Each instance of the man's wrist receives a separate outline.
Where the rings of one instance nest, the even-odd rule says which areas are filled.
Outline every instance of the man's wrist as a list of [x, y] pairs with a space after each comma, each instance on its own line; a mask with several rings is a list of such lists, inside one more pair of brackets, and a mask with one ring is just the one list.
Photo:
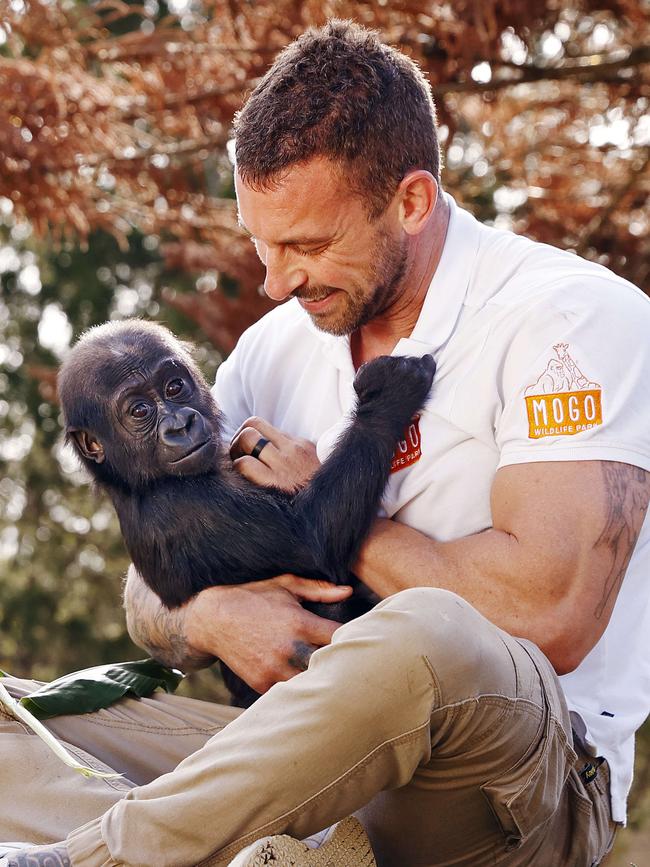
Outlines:
[[[390, 570], [387, 567], [388, 558], [385, 553], [386, 546], [392, 546], [395, 527], [401, 528], [402, 526], [387, 518], [376, 518], [358, 554], [352, 570], [359, 580], [382, 598], [402, 588], [395, 588], [385, 587], [383, 582], [387, 580], [387, 574]], [[378, 586], [374, 585], [378, 580]]]
[[224, 594], [230, 588], [219, 586], [204, 589], [193, 597], [179, 609], [179, 628], [181, 628], [186, 651], [196, 659], [203, 660], [209, 659], [210, 663], [204, 663], [195, 667], [203, 667], [216, 661], [220, 654], [218, 642], [222, 612], [222, 602]]
[[149, 650], [152, 656], [172, 668], [177, 668], [185, 672], [196, 670], [210, 666], [216, 661], [216, 657], [203, 646], [194, 635], [188, 634], [188, 629], [193, 622], [189, 606], [193, 599], [185, 605], [176, 609], [162, 609], [162, 613], [158, 618], [157, 631], [158, 641], [149, 645]]
[[132, 566], [125, 581], [124, 598], [128, 632], [134, 643], [146, 650], [151, 656], [169, 667], [189, 671], [209, 666], [214, 662], [215, 658], [210, 652], [205, 652], [194, 645], [187, 634], [187, 605], [176, 609], [167, 609], [154, 592], [149, 589]]

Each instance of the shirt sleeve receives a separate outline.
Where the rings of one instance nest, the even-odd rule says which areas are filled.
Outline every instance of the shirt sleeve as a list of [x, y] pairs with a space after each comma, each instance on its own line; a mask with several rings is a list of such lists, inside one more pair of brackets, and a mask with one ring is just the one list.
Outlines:
[[498, 466], [539, 461], [604, 460], [624, 462], [650, 470], [650, 301], [631, 287], [594, 285], [590, 287], [566, 287], [522, 317], [504, 354], [500, 384], [503, 391], [503, 410], [496, 421], [495, 434], [500, 456]]

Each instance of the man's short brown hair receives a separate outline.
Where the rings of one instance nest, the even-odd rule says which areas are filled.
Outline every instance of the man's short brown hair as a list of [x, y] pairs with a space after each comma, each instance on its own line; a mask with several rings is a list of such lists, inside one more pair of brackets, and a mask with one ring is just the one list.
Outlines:
[[332, 20], [320, 28], [311, 28], [283, 50], [235, 119], [236, 161], [239, 175], [247, 185], [262, 190], [273, 186], [291, 166], [321, 155], [339, 165], [353, 190], [365, 200], [370, 219], [378, 217], [390, 202], [400, 181], [412, 169], [426, 169], [439, 179], [439, 150], [435, 121], [435, 109], [428, 84], [416, 64], [399, 51], [381, 43], [376, 32], [365, 29], [349, 21]]

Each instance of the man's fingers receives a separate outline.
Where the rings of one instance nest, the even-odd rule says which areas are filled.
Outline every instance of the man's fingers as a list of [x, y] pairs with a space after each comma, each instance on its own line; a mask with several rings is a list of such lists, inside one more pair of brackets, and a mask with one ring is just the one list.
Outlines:
[[233, 461], [240, 457], [250, 454], [254, 446], [261, 436], [258, 431], [248, 426], [246, 426], [238, 431], [232, 439], [230, 445], [230, 456]]
[[280, 447], [290, 439], [281, 431], [264, 419], [259, 417], [251, 417], [246, 419], [235, 433], [231, 441], [231, 446], [245, 434], [248, 439], [251, 434], [246, 433], [251, 430], [256, 440], [261, 436], [267, 439], [277, 447]]
[[[246, 427], [232, 439], [230, 447], [230, 455], [233, 460], [246, 455], [251, 455], [255, 458], [267, 463], [276, 463], [279, 456], [278, 448], [268, 437], [261, 434], [257, 429], [250, 427]], [[257, 446], [257, 453], [254, 452]]]
[[339, 602], [348, 598], [353, 592], [352, 587], [348, 585], [335, 585], [329, 582], [305, 578], [291, 574], [285, 574], [275, 579], [279, 584], [299, 598], [306, 601], [329, 603]]
[[341, 626], [341, 623], [320, 617], [308, 611], [304, 610], [302, 620], [302, 632], [306, 643], [320, 647], [329, 644], [335, 631]]
[[250, 481], [259, 486], [269, 487], [277, 485], [275, 473], [263, 462], [249, 455], [245, 455], [233, 461], [233, 466], [239, 473]]
[[287, 438], [285, 434], [265, 419], [257, 416], [253, 416], [246, 419], [240, 426], [234, 434], [233, 439], [239, 435], [244, 429], [249, 427], [258, 430], [263, 435], [272, 440], [282, 439]]
[[[236, 468], [247, 478], [255, 483], [278, 488], [293, 494], [306, 485], [320, 465], [315, 444], [305, 439], [288, 437], [264, 419], [257, 417], [250, 417], [239, 429], [231, 441], [230, 448], [230, 456]], [[273, 471], [272, 477], [263, 473], [257, 468], [244, 464], [240, 465], [238, 461], [248, 456], [261, 465], [265, 465]]]

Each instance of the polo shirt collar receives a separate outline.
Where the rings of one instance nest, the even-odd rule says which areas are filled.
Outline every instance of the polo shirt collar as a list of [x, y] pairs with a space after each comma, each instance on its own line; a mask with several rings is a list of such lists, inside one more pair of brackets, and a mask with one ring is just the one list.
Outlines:
[[[441, 257], [429, 287], [420, 315], [410, 336], [399, 340], [392, 354], [421, 356], [427, 352], [436, 356], [449, 340], [459, 318], [468, 290], [475, 259], [478, 252], [480, 225], [472, 215], [457, 206], [453, 198], [444, 192], [450, 211], [449, 223]], [[349, 336], [332, 335], [319, 330], [305, 312], [306, 324], [323, 343], [323, 348], [332, 363], [340, 369], [354, 375], [350, 349]]]
[[449, 340], [459, 319], [467, 294], [475, 260], [478, 250], [480, 225], [472, 215], [457, 206], [454, 200], [448, 193], [444, 193], [450, 213], [449, 223], [441, 257], [432, 279], [421, 311], [410, 337], [400, 339], [393, 353], [397, 355], [421, 355], [427, 353], [436, 356]]

